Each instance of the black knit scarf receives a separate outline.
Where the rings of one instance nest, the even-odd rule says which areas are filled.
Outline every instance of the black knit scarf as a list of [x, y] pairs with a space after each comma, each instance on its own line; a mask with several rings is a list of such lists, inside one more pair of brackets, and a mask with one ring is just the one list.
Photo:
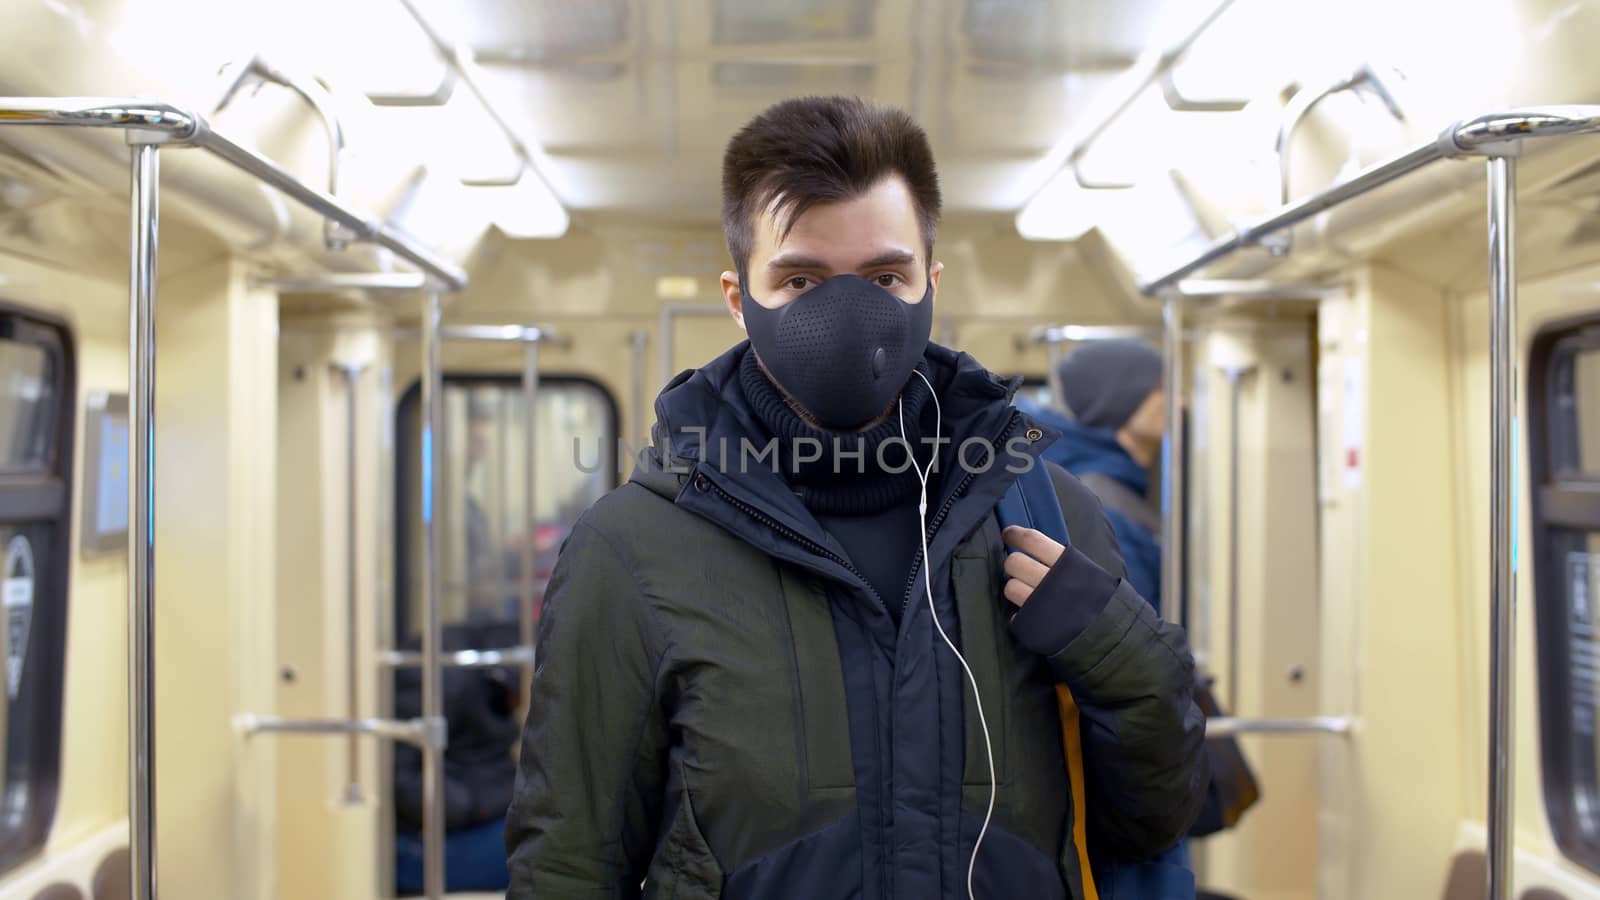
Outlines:
[[[898, 410], [892, 407], [888, 419], [861, 432], [837, 432], [814, 427], [804, 422], [760, 366], [753, 350], [746, 350], [739, 375], [743, 392], [758, 421], [767, 429], [767, 437], [777, 438], [777, 469], [811, 512], [827, 515], [866, 515], [916, 498], [920, 482], [906, 458]], [[925, 412], [930, 408], [931, 391], [925, 381], [913, 375], [902, 392], [906, 442], [915, 449], [917, 460], [925, 466], [933, 449], [923, 442]], [[926, 375], [928, 371], [925, 360], [916, 367]], [[811, 459], [821, 447], [821, 458]]]

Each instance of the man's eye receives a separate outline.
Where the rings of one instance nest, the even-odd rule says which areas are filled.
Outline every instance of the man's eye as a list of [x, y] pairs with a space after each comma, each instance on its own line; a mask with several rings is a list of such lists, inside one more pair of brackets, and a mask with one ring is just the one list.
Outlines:
[[810, 279], [804, 276], [795, 276], [787, 280], [786, 284], [790, 289], [798, 291], [806, 289], [810, 282]]
[[900, 281], [899, 276], [892, 273], [884, 273], [877, 276], [876, 280], [879, 286], [885, 288], [892, 288]]

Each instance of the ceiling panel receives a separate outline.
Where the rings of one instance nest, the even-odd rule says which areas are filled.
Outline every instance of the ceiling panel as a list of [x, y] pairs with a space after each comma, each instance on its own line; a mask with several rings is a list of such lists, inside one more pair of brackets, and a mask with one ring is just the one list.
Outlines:
[[942, 168], [949, 209], [995, 210], [1022, 203], [1020, 179], [1112, 79], [1136, 58], [1175, 10], [1192, 9], [1193, 0], [542, 0], [469, 0], [460, 8], [467, 34], [507, 115], [548, 150], [557, 193], [575, 209], [631, 209], [653, 216], [699, 218], [716, 215], [720, 155], [728, 136], [756, 112], [783, 98], [805, 94], [853, 94], [906, 107], [927, 127]]
[[777, 91], [779, 95], [790, 95], [802, 91], [809, 93], [854, 93], [871, 92], [876, 65], [862, 63], [837, 65], [802, 62], [777, 62], [731, 61], [716, 63], [712, 70], [712, 82], [720, 86], [750, 90]]
[[741, 44], [760, 44], [828, 40], [859, 40], [871, 36], [877, 5], [871, 0], [715, 0], [713, 11], [713, 43], [718, 45]]
[[626, 0], [461, 0], [453, 12], [461, 39], [471, 46], [484, 49], [491, 56], [501, 56], [535, 62], [569, 60], [620, 48], [629, 41], [634, 2]]
[[968, 52], [973, 60], [1030, 66], [1101, 69], [1135, 57], [1158, 26], [1162, 12], [1176, 6], [1174, 0], [966, 0], [961, 13], [961, 31]]

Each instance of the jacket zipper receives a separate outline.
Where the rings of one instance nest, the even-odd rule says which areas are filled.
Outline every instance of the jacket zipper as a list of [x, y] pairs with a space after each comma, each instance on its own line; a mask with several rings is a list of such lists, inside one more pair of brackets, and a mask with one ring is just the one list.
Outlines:
[[[926, 538], [929, 542], [958, 499], [976, 476], [976, 472], [968, 470], [927, 524]], [[923, 562], [923, 552], [919, 545], [913, 558], [913, 564], [903, 594], [900, 621], [904, 623], [909, 613], [909, 606]], [[1004, 445], [1021, 420], [1021, 415], [1014, 413], [1006, 426], [990, 444], [996, 447]], [[892, 873], [893, 869], [893, 858], [891, 852], [889, 862], [883, 874], [886, 899], [892, 897], [893, 891]], [[889, 826], [885, 831], [885, 847], [889, 846], [890, 838], [888, 834]]]
[[[735, 497], [703, 474], [696, 477], [705, 478], [708, 485], [723, 499], [739, 510], [782, 536], [843, 567], [857, 578], [872, 599], [887, 611], [887, 605], [867, 580], [849, 560], [841, 557], [772, 518], [755, 507]], [[968, 470], [927, 525], [926, 536], [929, 541], [977, 473]], [[913, 564], [903, 595], [900, 621], [904, 622], [923, 561], [922, 549], [919, 545], [913, 558]], [[1004, 445], [1021, 420], [1020, 414], [1013, 413], [1005, 428], [990, 444], [995, 447]], [[881, 873], [886, 900], [893, 895], [892, 871], [892, 854], [888, 864]], [[889, 845], [889, 831], [892, 826], [885, 825], [885, 847]]]
[[[975, 472], [969, 470], [937, 511], [933, 519], [928, 522], [926, 537], [930, 544], [934, 534], [957, 500], [976, 476]], [[923, 561], [922, 549], [919, 545], [914, 555], [912, 567], [903, 593], [901, 617], [903, 622], [912, 598]], [[998, 447], [1005, 444], [1020, 421], [1020, 415], [1014, 414], [1000, 434], [991, 442], [992, 446]]]
[[863, 574], [847, 559], [835, 554], [822, 545], [802, 535], [772, 518], [755, 507], [735, 497], [706, 476], [700, 475], [720, 497], [751, 518], [805, 548], [839, 565], [856, 577], [874, 602], [887, 611], [886, 604]]

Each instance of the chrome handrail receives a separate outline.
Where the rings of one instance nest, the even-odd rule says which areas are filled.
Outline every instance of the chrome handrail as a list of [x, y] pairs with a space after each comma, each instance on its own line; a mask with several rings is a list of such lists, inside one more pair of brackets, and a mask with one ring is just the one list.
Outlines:
[[1494, 155], [1507, 143], [1521, 139], [1595, 133], [1600, 133], [1600, 106], [1540, 106], [1495, 113], [1453, 124], [1433, 140], [1369, 167], [1346, 180], [1284, 206], [1260, 220], [1218, 240], [1190, 260], [1158, 276], [1140, 283], [1139, 292], [1152, 297], [1186, 277], [1245, 247], [1259, 243], [1264, 236], [1294, 226], [1319, 213], [1366, 194], [1441, 159]]
[[[467, 649], [440, 653], [440, 662], [443, 667], [456, 668], [531, 667], [534, 661], [534, 651], [531, 645], [494, 649]], [[387, 650], [378, 653], [378, 660], [382, 665], [393, 668], [404, 668], [420, 666], [424, 661], [424, 655], [417, 651]]]
[[1355, 723], [1352, 718], [1345, 716], [1315, 716], [1302, 718], [1282, 717], [1278, 718], [1214, 717], [1207, 719], [1206, 734], [1207, 739], [1229, 737], [1246, 734], [1327, 734], [1346, 735], [1352, 731]]
[[65, 98], [26, 98], [0, 97], [0, 126], [38, 126], [112, 128], [128, 131], [130, 143], [169, 146], [196, 146], [220, 158], [346, 229], [354, 239], [385, 247], [422, 270], [448, 290], [455, 291], [466, 287], [467, 274], [458, 266], [420, 246], [413, 239], [385, 225], [378, 217], [350, 208], [326, 192], [304, 183], [273, 161], [213, 131], [203, 117], [171, 104], [137, 99], [93, 97]]
[[402, 720], [377, 718], [333, 719], [300, 719], [252, 714], [241, 714], [234, 718], [234, 729], [245, 737], [269, 733], [279, 734], [371, 736], [410, 744], [422, 748], [438, 744], [444, 729], [444, 720], [419, 718]]
[[1040, 326], [1031, 329], [1019, 338], [1018, 345], [1039, 344], [1081, 343], [1132, 338], [1150, 338], [1160, 335], [1159, 327], [1148, 327], [1121, 325], [1100, 325], [1060, 324]]

